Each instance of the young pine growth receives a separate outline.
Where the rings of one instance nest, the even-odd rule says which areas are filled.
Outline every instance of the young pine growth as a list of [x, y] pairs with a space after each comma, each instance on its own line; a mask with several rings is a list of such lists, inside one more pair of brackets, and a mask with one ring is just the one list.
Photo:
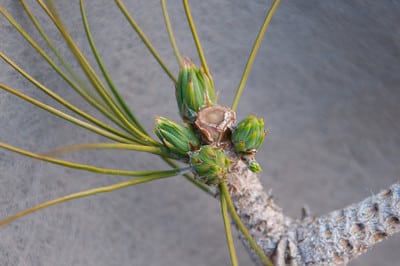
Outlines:
[[156, 126], [154, 129], [155, 133], [164, 145], [167, 150], [172, 156], [172, 157], [177, 159], [188, 160], [188, 152], [198, 149], [200, 145], [199, 141], [192, 129], [188, 127], [184, 127], [166, 118], [162, 117], [156, 117]]
[[[213, 196], [219, 194], [227, 244], [233, 266], [239, 266], [230, 228], [232, 220], [240, 232], [242, 241], [248, 249], [254, 262], [258, 265], [284, 265], [344, 265], [384, 239], [400, 232], [400, 186], [397, 182], [388, 189], [363, 201], [318, 217], [305, 216], [302, 220], [286, 216], [274, 202], [270, 193], [263, 190], [256, 174], [249, 172], [258, 172], [262, 169], [255, 159], [255, 154], [262, 144], [266, 135], [262, 118], [251, 115], [241, 121], [235, 126], [237, 107], [262, 39], [280, 0], [274, 0], [266, 16], [255, 41], [236, 91], [232, 106], [217, 105], [213, 81], [195, 27], [187, 0], [182, 1], [201, 64], [198, 69], [187, 57], [181, 60], [168, 16], [165, 0], [160, 0], [168, 33], [180, 70], [178, 79], [173, 74], [129, 12], [121, 0], [110, 1], [115, 3], [148, 49], [173, 83], [180, 115], [187, 126], [182, 126], [165, 118], [157, 117], [155, 131], [162, 144], [152, 138], [125, 102], [106, 69], [92, 36], [83, 0], [79, 0], [82, 21], [96, 65], [92, 65], [70, 33], [61, 18], [63, 14], [58, 12], [53, 0], [37, 0], [38, 4], [58, 30], [81, 69], [78, 74], [69, 64], [70, 60], [65, 60], [36, 17], [25, 0], [7, 2], [21, 2], [21, 7], [13, 3], [10, 7], [15, 8], [18, 15], [24, 10], [32, 23], [25, 30], [0, 3], [0, 13], [45, 60], [54, 71], [92, 107], [102, 114], [102, 120], [82, 110], [53, 91], [23, 69], [0, 49], [0, 58], [33, 85], [69, 110], [72, 115], [45, 103], [5, 84], [0, 79], [0, 89], [12, 94], [58, 117], [109, 140], [103, 143], [88, 143], [65, 146], [47, 153], [35, 153], [0, 141], [0, 148], [47, 162], [75, 169], [130, 178], [108, 185], [84, 190], [41, 203], [4, 218], [9, 208], [0, 208], [0, 228], [23, 216], [60, 203], [175, 176], [182, 175], [194, 185]], [[159, 170], [111, 169], [64, 160], [55, 156], [63, 153], [107, 149], [147, 152], [161, 157], [173, 169]], [[8, 238], [1, 230], [0, 245], [0, 265], [14, 265], [17, 260], [19, 265], [50, 264], [40, 260], [47, 259], [49, 252], [47, 238], [38, 235], [42, 230], [29, 234], [29, 241], [36, 245], [29, 245], [46, 249], [39, 255], [29, 253], [19, 241], [20, 235], [39, 223], [31, 223], [30, 227], [19, 231], [22, 226], [17, 225]], [[53, 265], [55, 261], [68, 265], [74, 264], [87, 265], [91, 254], [84, 254], [83, 260], [73, 257], [69, 264], [56, 254], [57, 258], [47, 260]], [[43, 38], [39, 45], [30, 34], [34, 26]], [[54, 60], [40, 45], [44, 41], [58, 59]], [[67, 255], [78, 250], [74, 247], [66, 252], [58, 248], [53, 250]], [[111, 253], [117, 257], [113, 264], [121, 265], [120, 257], [113, 253], [118, 250], [114, 247]], [[2, 35], [8, 37], [8, 26], [1, 25]], [[96, 257], [91, 265], [108, 264]], [[105, 251], [107, 246], [101, 246], [96, 242], [94, 247]], [[171, 158], [187, 164], [181, 168]], [[17, 256], [8, 256], [15, 245]], [[7, 204], [10, 192], [2, 197]], [[127, 265], [132, 265], [131, 257], [126, 257]], [[11, 243], [16, 236], [19, 243]], [[7, 179], [0, 187], [8, 185]], [[83, 211], [81, 215], [92, 215]], [[99, 75], [95, 69], [102, 70]], [[66, 230], [76, 229], [68, 226]], [[167, 260], [160, 264], [168, 264]], [[93, 239], [97, 240], [97, 233]]]
[[[0, 147], [33, 158], [71, 168], [97, 173], [133, 177], [128, 180], [67, 195], [37, 205], [19, 212], [0, 221], [0, 227], [30, 213], [67, 201], [120, 189], [165, 178], [181, 175], [208, 194], [215, 196], [215, 187], [219, 191], [222, 217], [224, 221], [228, 248], [233, 266], [237, 266], [238, 263], [230, 229], [230, 215], [250, 247], [257, 255], [256, 261], [260, 260], [265, 265], [272, 265], [266, 254], [256, 242], [246, 226], [236, 212], [229, 190], [230, 174], [243, 159], [254, 173], [262, 169], [254, 159], [254, 154], [262, 143], [265, 136], [263, 120], [251, 116], [240, 123], [232, 136], [232, 132], [236, 118], [236, 108], [263, 35], [280, 0], [276, 0], [268, 13], [255, 43], [237, 90], [232, 107], [218, 105], [214, 85], [191, 15], [187, 0], [183, 1], [187, 20], [191, 29], [201, 63], [201, 67], [197, 68], [188, 57], [181, 59], [175, 40], [164, 1], [161, 2], [167, 29], [180, 69], [178, 78], [171, 72], [149, 40], [134, 20], [121, 0], [114, 1], [140, 38], [174, 84], [179, 112], [186, 126], [182, 126], [164, 117], [157, 117], [154, 132], [160, 140], [161, 144], [151, 137], [125, 102], [111, 78], [103, 62], [92, 36], [86, 12], [84, 0], [79, 0], [82, 21], [91, 50], [102, 75], [99, 75], [71, 36], [63, 22], [52, 0], [41, 1], [37, 2], [59, 31], [81, 68], [82, 73], [89, 82], [80, 79], [49, 38], [25, 1], [21, 1], [22, 6], [34, 25], [65, 69], [60, 68], [51, 58], [15, 20], [7, 11], [0, 6], [0, 13], [73, 89], [89, 104], [107, 118], [107, 122], [103, 122], [67, 101], [30, 75], [1, 51], [0, 57], [36, 87], [73, 112], [75, 117], [43, 103], [7, 85], [0, 84], [0, 88], [57, 116], [103, 137], [108, 138], [110, 142], [81, 144], [65, 146], [44, 155], [32, 152], [1, 142]], [[111, 169], [67, 161], [54, 157], [58, 154], [92, 149], [131, 150], [150, 153], [161, 157], [173, 169], [163, 170], [129, 170]], [[181, 168], [171, 158], [185, 163], [189, 166]]]
[[190, 154], [190, 165], [193, 170], [196, 174], [198, 179], [208, 185], [214, 185], [219, 184], [223, 182], [225, 177], [228, 172], [230, 164], [229, 160], [223, 151], [215, 147], [209, 145], [201, 146], [201, 149]]
[[261, 166], [254, 160], [254, 155], [263, 143], [266, 133], [264, 129], [264, 122], [262, 118], [259, 118], [254, 115], [250, 115], [239, 122], [237, 126], [232, 135], [232, 141], [235, 147], [236, 152], [242, 155], [243, 159], [245, 159], [248, 165], [249, 169], [253, 172], [258, 172], [262, 170]]
[[264, 128], [264, 123], [263, 118], [258, 118], [254, 115], [250, 115], [239, 122], [236, 128], [233, 133], [232, 138], [235, 148], [238, 153], [249, 153], [254, 152], [261, 147], [262, 144], [266, 135]]
[[217, 101], [212, 80], [205, 72], [203, 68], [197, 69], [190, 59], [184, 57], [181, 62], [181, 67], [176, 88], [176, 98], [180, 115], [185, 122], [192, 123], [196, 120], [197, 114], [201, 108], [215, 105]]

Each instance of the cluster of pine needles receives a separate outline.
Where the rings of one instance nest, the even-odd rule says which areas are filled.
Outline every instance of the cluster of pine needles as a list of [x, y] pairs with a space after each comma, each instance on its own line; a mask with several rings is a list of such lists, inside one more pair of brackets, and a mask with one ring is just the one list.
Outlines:
[[[44, 154], [36, 153], [1, 142], [0, 147], [32, 158], [67, 167], [102, 174], [135, 177], [125, 181], [106, 186], [94, 188], [61, 197], [24, 210], [0, 221], [0, 227], [28, 214], [59, 203], [96, 194], [110, 192], [123, 188], [179, 175], [183, 175], [186, 179], [210, 195], [214, 195], [213, 190], [207, 185], [195, 179], [192, 174], [190, 167], [179, 167], [176, 161], [167, 153], [162, 144], [151, 136], [144, 128], [125, 102], [111, 78], [104, 64], [94, 41], [86, 14], [85, 1], [80, 0], [80, 8], [84, 29], [100, 74], [96, 72], [72, 37], [63, 22], [52, 0], [36, 0], [40, 6], [57, 29], [80, 66], [82, 73], [76, 73], [63, 57], [38, 20], [25, 0], [20, 0], [21, 5], [32, 23], [54, 55], [57, 60], [54, 60], [6, 10], [0, 6], [0, 12], [33, 48], [66, 83], [88, 103], [108, 119], [110, 123], [105, 123], [66, 100], [37, 80], [4, 53], [0, 51], [0, 58], [14, 69], [34, 86], [71, 111], [75, 116], [70, 115], [35, 99], [9, 86], [0, 83], [1, 89], [22, 99], [60, 118], [106, 138], [111, 142], [82, 144], [62, 147]], [[59, 159], [55, 156], [65, 153], [86, 150], [100, 150], [102, 149], [127, 150], [151, 153], [162, 158], [171, 168], [166, 170], [133, 171], [103, 168]], [[273, 265], [244, 226], [236, 212], [225, 183], [218, 184], [222, 216], [225, 224], [226, 238], [231, 257], [232, 265], [238, 265], [230, 225], [229, 214], [233, 221], [265, 265]], [[238, 85], [231, 109], [235, 111], [244, 88], [262, 39], [273, 15], [280, 1], [274, 0], [263, 22], [250, 54], [241, 79]], [[151, 43], [127, 9], [121, 0], [114, 0], [121, 12], [174, 85], [177, 83], [177, 79], [167, 66]], [[187, 21], [190, 27], [204, 73], [210, 73], [199, 39], [187, 0], [183, 1]], [[181, 64], [181, 56], [175, 40], [166, 5], [165, 0], [160, 1], [169, 38], [178, 64]], [[83, 72], [87, 81], [79, 77]]]

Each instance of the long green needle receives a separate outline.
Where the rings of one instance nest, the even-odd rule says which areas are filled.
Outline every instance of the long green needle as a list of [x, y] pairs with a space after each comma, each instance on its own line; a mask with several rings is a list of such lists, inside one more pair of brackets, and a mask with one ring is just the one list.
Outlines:
[[141, 145], [132, 144], [118, 143], [87, 143], [85, 144], [79, 144], [61, 147], [41, 154], [43, 155], [53, 157], [63, 154], [85, 150], [113, 149], [120, 150], [131, 150], [135, 151], [151, 153], [162, 156], [168, 157], [169, 155], [162, 147], [158, 147]]
[[191, 13], [189, 5], [187, 0], [183, 0], [183, 3], [186, 15], [192, 34], [198, 53], [201, 63], [206, 73], [210, 78], [211, 76], [206, 60], [196, 29]]
[[92, 36], [91, 31], [87, 19], [85, 7], [84, 0], [80, 0], [81, 13], [87, 37], [90, 45], [92, 49], [93, 54], [104, 77], [108, 85], [117, 101], [117, 102], [122, 109], [126, 115], [135, 125], [140, 131], [147, 135], [148, 134], [137, 119], [133, 114], [121, 96], [118, 90], [114, 84], [108, 72], [103, 63], [96, 46]]
[[222, 188], [221, 190], [221, 184], [220, 186], [220, 199], [221, 211], [224, 223], [227, 243], [230, 254], [232, 266], [238, 266], [238, 262], [233, 240], [232, 235], [230, 220], [227, 207], [226, 197], [229, 197], [229, 193], [227, 196]]
[[26, 95], [4, 84], [0, 84], [0, 88], [26, 101], [59, 117], [77, 125], [81, 127], [96, 133], [97, 134], [118, 142], [125, 143], [131, 143], [136, 141], [131, 140], [120, 137], [107, 131], [97, 127], [65, 113], [57, 109], [45, 104]]
[[122, 1], [119, 0], [115, 0], [115, 2], [120, 9], [123, 14], [137, 34], [159, 64], [162, 67], [164, 71], [174, 83], [175, 85], [177, 82], [177, 80], [165, 63], [163, 61], [158, 53], [147, 37], [133, 18], [129, 13]]
[[232, 110], [235, 111], [237, 107], [240, 98], [243, 91], [249, 75], [251, 69], [255, 58], [260, 46], [262, 40], [269, 25], [273, 15], [278, 6], [280, 2], [280, 0], [275, 0], [272, 5], [267, 14], [260, 30], [254, 44], [249, 57], [243, 73], [238, 88], [237, 88], [233, 103], [231, 107]]
[[46, 87], [26, 72], [7, 56], [0, 51], [0, 58], [1, 58], [23, 76], [30, 82], [38, 88], [44, 92], [52, 98], [66, 107], [73, 112], [89, 121], [103, 129], [111, 133], [127, 139], [128, 140], [132, 140], [132, 137], [121, 132], [111, 127], [92, 116], [78, 108], [76, 106], [65, 100], [60, 96], [51, 90]]
[[176, 42], [170, 20], [168, 12], [166, 5], [166, 1], [165, 0], [161, 0], [161, 4], [164, 18], [165, 23], [169, 37], [171, 44], [172, 47], [178, 64], [179, 66], [181, 63], [181, 56], [178, 48]]
[[100, 78], [96, 73], [86, 57], [83, 54], [73, 39], [61, 20], [55, 7], [52, 0], [48, 0], [49, 6], [45, 5], [42, 0], [37, 0], [42, 8], [53, 22], [58, 29], [81, 66], [86, 75], [99, 94], [118, 118], [130, 129], [132, 134], [138, 138], [140, 143], [144, 144], [155, 145], [159, 145], [156, 141], [142, 132], [131, 123], [124, 115], [120, 108], [118, 107], [109, 94]]
[[114, 175], [123, 176], [146, 176], [155, 174], [160, 173], [173, 173], [179, 170], [176, 169], [161, 171], [148, 170], [146, 171], [132, 171], [126, 170], [110, 169], [98, 167], [90, 165], [75, 163], [69, 161], [58, 159], [51, 157], [35, 153], [22, 149], [16, 147], [2, 142], [0, 142], [0, 147], [32, 158], [40, 160], [70, 168], [92, 172], [102, 174]]
[[0, 227], [4, 226], [17, 219], [29, 214], [48, 207], [64, 202], [80, 198], [91, 196], [96, 194], [105, 193], [121, 189], [127, 187], [136, 185], [160, 179], [174, 176], [184, 171], [181, 169], [175, 173], [165, 174], [155, 174], [151, 176], [141, 177], [143, 178], [137, 178], [122, 182], [107, 186], [100, 187], [83, 191], [65, 196], [52, 200], [45, 202], [28, 209], [26, 209], [11, 216], [5, 219], [0, 221]]

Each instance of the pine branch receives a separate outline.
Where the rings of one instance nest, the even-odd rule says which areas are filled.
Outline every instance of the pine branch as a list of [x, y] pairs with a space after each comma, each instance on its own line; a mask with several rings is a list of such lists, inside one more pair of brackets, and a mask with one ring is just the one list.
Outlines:
[[323, 262], [327, 262], [331, 264], [344, 264], [371, 249], [375, 244], [387, 238], [400, 231], [400, 184], [396, 183], [388, 189], [366, 199], [360, 202], [349, 206], [340, 210], [337, 210], [306, 223], [301, 224], [297, 229], [297, 237], [298, 247], [303, 261], [307, 264], [319, 264]]
[[[265, 254], [274, 261], [276, 265], [344, 265], [370, 249], [377, 243], [400, 231], [400, 184], [394, 184], [388, 189], [376, 195], [370, 197], [360, 202], [319, 217], [307, 217], [303, 220], [293, 219], [285, 215], [279, 207], [275, 204], [271, 195], [264, 190], [256, 174], [248, 170], [246, 164], [239, 160], [235, 164], [228, 178], [229, 191], [238, 214], [260, 247], [264, 250]], [[250, 248], [246, 240], [241, 237], [244, 244], [248, 249], [257, 265], [261, 264], [254, 252]]]

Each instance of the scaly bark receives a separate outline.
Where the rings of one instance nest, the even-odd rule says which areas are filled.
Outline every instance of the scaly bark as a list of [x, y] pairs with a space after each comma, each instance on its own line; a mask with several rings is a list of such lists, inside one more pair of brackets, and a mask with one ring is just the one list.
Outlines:
[[[272, 259], [276, 265], [343, 265], [365, 252], [375, 244], [400, 231], [400, 184], [394, 184], [389, 189], [355, 204], [319, 217], [307, 217], [303, 220], [293, 219], [284, 215], [281, 209], [275, 204], [271, 195], [264, 190], [256, 174], [248, 170], [247, 166], [240, 160], [236, 160], [228, 177], [228, 183], [229, 191], [238, 214], [258, 244], [262, 248], [266, 255]], [[250, 252], [255, 263], [260, 265], [261, 263], [244, 238], [240, 237]]]

